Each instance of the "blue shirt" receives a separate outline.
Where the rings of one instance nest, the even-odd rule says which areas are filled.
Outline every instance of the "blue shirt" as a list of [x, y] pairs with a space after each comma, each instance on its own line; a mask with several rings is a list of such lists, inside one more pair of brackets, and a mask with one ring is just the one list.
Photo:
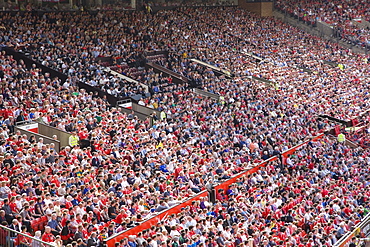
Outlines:
[[51, 220], [48, 222], [48, 226], [55, 230], [57, 229], [58, 223], [56, 220]]

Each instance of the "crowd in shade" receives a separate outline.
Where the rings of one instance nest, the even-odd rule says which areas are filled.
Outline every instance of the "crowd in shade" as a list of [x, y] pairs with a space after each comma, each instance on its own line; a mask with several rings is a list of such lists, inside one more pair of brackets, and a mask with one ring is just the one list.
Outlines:
[[[5, 14], [1, 16], [1, 40], [4, 45], [29, 54], [32, 59], [69, 76], [65, 82], [41, 71], [36, 65], [29, 68], [9, 55], [1, 53], [0, 146], [2, 172], [0, 192], [1, 202], [0, 220], [3, 224], [61, 246], [100, 246], [109, 237], [138, 225], [142, 222], [204, 190], [283, 152], [317, 134], [334, 126], [330, 122], [318, 122], [316, 115], [327, 114], [342, 119], [353, 119], [368, 108], [368, 57], [358, 55], [271, 18], [261, 18], [235, 7], [193, 8], [186, 7], [151, 14], [144, 11], [83, 13]], [[241, 178], [227, 190], [218, 192], [215, 204], [204, 198], [149, 229], [121, 241], [117, 246], [185, 246], [189, 247], [202, 246], [332, 246], [345, 233], [351, 230], [368, 213], [368, 150], [351, 149], [325, 137], [319, 141], [311, 142], [283, 162], [279, 159], [256, 173]], [[97, 61], [98, 57], [113, 57], [119, 66], [142, 67], [144, 52], [166, 50], [170, 55], [155, 62], [196, 82], [203, 89], [221, 95], [220, 101], [195, 95], [188, 85], [174, 85], [168, 76], [146, 69], [134, 79], [151, 86], [152, 94], [138, 103], [165, 113], [144, 121], [129, 116], [96, 95], [77, 88], [77, 81], [93, 85], [113, 95], [127, 96], [141, 91], [117, 76], [109, 75]], [[44, 144], [43, 140], [22, 134], [14, 128], [17, 122], [38, 120], [71, 134], [69, 146], [56, 150], [53, 144]], [[193, 57], [231, 73], [223, 76], [188, 59]], [[47, 225], [40, 233], [32, 228], [33, 220], [47, 216]], [[273, 86], [256, 81], [253, 77], [271, 81]], [[10, 234], [9, 239], [20, 239]]]
[[285, 13], [304, 21], [309, 24], [314, 24], [318, 21], [322, 21], [337, 28], [337, 34], [340, 38], [351, 42], [354, 44], [362, 46], [369, 46], [370, 30], [370, 26], [364, 22], [370, 20], [370, 7], [369, 3], [364, 3], [358, 0], [342, 1], [318, 1], [311, 0], [307, 1], [276, 1], [276, 8]]

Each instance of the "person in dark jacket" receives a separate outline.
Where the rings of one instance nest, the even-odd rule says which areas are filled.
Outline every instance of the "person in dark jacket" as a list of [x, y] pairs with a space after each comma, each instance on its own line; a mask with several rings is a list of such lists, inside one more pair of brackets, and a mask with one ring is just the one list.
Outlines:
[[72, 242], [73, 240], [73, 235], [70, 228], [70, 221], [67, 220], [65, 225], [62, 229], [61, 234], [61, 238], [63, 242], [64, 245], [66, 245]]
[[94, 232], [93, 232], [87, 242], [87, 247], [98, 247], [100, 245], [99, 240], [97, 237], [97, 234]]

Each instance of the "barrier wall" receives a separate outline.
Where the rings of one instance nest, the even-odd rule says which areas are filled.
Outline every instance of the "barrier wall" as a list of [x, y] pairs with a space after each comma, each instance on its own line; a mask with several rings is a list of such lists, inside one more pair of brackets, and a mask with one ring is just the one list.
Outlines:
[[54, 143], [55, 147], [55, 149], [58, 153], [60, 150], [60, 142], [58, 139], [57, 141], [52, 139], [51, 137], [43, 135], [39, 133], [36, 133], [20, 128], [20, 126], [15, 126], [15, 131], [20, 131], [21, 135], [26, 134], [28, 138], [32, 135], [34, 135], [36, 138], [37, 141], [39, 138], [43, 138], [43, 142], [46, 144], [49, 144]]
[[136, 103], [132, 102], [132, 110], [134, 110], [136, 112], [143, 114], [147, 116], [152, 115], [150, 114], [155, 113], [159, 119], [160, 115], [160, 112], [154, 109], [146, 107], [147, 106], [143, 106]]
[[203, 191], [198, 194], [197, 195], [178, 205], [176, 205], [147, 220], [141, 223], [140, 225], [118, 234], [117, 235], [107, 239], [105, 241], [108, 246], [109, 247], [114, 247], [116, 242], [118, 242], [122, 239], [127, 237], [131, 235], [135, 235], [140, 232], [144, 230], [148, 229], [152, 226], [155, 225], [163, 220], [168, 216], [173, 214], [177, 214], [181, 212], [181, 208], [188, 206], [194, 201], [200, 200], [200, 197], [204, 197], [209, 195], [207, 191]]
[[39, 123], [38, 126], [39, 130], [39, 134], [49, 137], [51, 137], [54, 135], [56, 135], [58, 140], [60, 141], [60, 147], [67, 146], [69, 145], [69, 138], [71, 134], [69, 133], [48, 125], [41, 123]]
[[35, 133], [39, 133], [38, 130], [38, 123], [36, 123], [31, 121], [27, 122], [25, 121], [21, 124], [16, 124], [20, 129], [29, 131]]
[[[276, 160], [278, 159], [277, 155], [266, 160], [259, 164], [255, 167], [247, 171], [241, 173], [233, 177], [221, 184], [215, 187], [216, 191], [216, 195], [218, 191], [220, 189], [226, 190], [231, 184], [235, 183], [238, 178], [257, 172], [260, 168], [265, 166], [268, 163]], [[283, 159], [287, 157], [288, 154], [290, 154], [294, 153], [297, 149], [311, 141], [315, 141], [323, 137], [324, 134], [322, 133], [302, 143], [297, 145], [290, 149], [289, 149], [282, 154], [283, 158]]]
[[304, 141], [304, 142], [293, 147], [289, 149], [282, 154], [283, 158], [286, 158], [289, 154], [293, 154], [297, 149], [306, 144], [312, 141], [315, 141], [322, 138], [324, 135], [324, 133], [323, 133], [316, 135], [317, 136], [311, 138], [308, 140]]
[[122, 113], [131, 114], [133, 113], [133, 115], [138, 117], [141, 121], [145, 121], [146, 120], [148, 116], [139, 112], [134, 111], [134, 110], [122, 107], [118, 105], [117, 107]]
[[321, 21], [318, 21], [317, 23], [317, 27], [321, 32], [322, 33], [327, 36], [330, 37], [332, 37], [334, 33], [334, 31], [333, 27], [326, 23]]

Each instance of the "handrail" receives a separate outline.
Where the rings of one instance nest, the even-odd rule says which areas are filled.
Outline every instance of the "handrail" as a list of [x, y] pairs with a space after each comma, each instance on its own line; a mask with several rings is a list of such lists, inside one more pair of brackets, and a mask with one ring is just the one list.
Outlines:
[[361, 231], [362, 230], [365, 232], [366, 236], [367, 238], [367, 236], [370, 231], [370, 213], [369, 213], [356, 225], [354, 230], [350, 232], [348, 232], [337, 241], [334, 245], [336, 247], [344, 247], [352, 238], [353, 237], [357, 236]]
[[[265, 58], [260, 57], [252, 53], [246, 52], [245, 50], [240, 52], [242, 53], [249, 56], [254, 58], [255, 59], [260, 60], [262, 62], [272, 63], [272, 64], [276, 65], [276, 62], [275, 61], [271, 61]], [[303, 71], [309, 73], [313, 73], [313, 71], [309, 69], [295, 65], [290, 65], [290, 67], [291, 67], [302, 70]]]
[[16, 122], [15, 121], [15, 126], [25, 125], [26, 124], [32, 123], [34, 120], [32, 119], [27, 119], [27, 120]]
[[173, 71], [169, 70], [169, 69], [157, 64], [151, 62], [147, 62], [147, 65], [157, 69], [166, 73], [186, 83], [187, 81], [188, 83], [188, 78], [185, 77]]
[[208, 195], [206, 190], [204, 190], [192, 197], [161, 212], [140, 223], [140, 225], [134, 227], [127, 230], [123, 232], [120, 232], [104, 240], [108, 247], [113, 247], [115, 243], [126, 236], [139, 233], [144, 228], [148, 229], [149, 228], [154, 224], [160, 222], [160, 221], [165, 219], [167, 216], [176, 212], [180, 212], [182, 207], [190, 205], [192, 201], [200, 199], [200, 197], [204, 197], [204, 196]]
[[19, 235], [21, 235], [28, 238], [41, 243], [45, 245], [45, 246], [49, 246], [54, 247], [57, 245], [53, 243], [50, 243], [43, 241], [40, 239], [34, 238], [36, 237], [30, 236], [28, 235], [17, 231], [9, 228], [5, 226], [1, 225], [0, 224], [0, 228], [4, 229], [5, 230], [10, 232], [17, 233]]
[[201, 61], [197, 59], [191, 58], [193, 59], [189, 59], [192, 61], [198, 63], [202, 65], [210, 68], [214, 70], [222, 73], [229, 77], [233, 75], [232, 74], [230, 71], [223, 69], [220, 68], [205, 62]]
[[122, 79], [123, 79], [129, 82], [134, 83], [137, 85], [139, 85], [143, 87], [143, 89], [144, 87], [147, 94], [149, 92], [149, 88], [148, 85], [145, 84], [131, 78], [115, 71], [108, 67], [104, 69], [104, 71], [113, 75], [116, 75]]

